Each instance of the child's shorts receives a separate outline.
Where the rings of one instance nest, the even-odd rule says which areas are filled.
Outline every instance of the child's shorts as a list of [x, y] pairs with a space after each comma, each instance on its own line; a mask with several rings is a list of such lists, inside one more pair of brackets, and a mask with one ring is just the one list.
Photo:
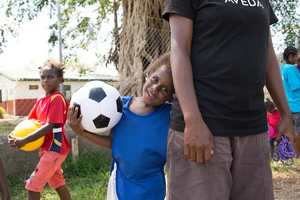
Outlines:
[[275, 138], [269, 138], [269, 145], [270, 147], [274, 147], [274, 144]]
[[42, 192], [43, 188], [46, 184], [48, 182], [52, 190], [53, 190], [65, 184], [65, 181], [63, 177], [63, 172], [61, 167], [61, 163], [64, 161], [67, 156], [67, 154], [61, 154], [56, 152], [50, 151], [44, 151], [40, 153], [41, 158], [36, 168], [27, 181], [25, 188], [26, 189], [30, 191], [37, 192]]
[[116, 177], [117, 165], [114, 161], [114, 167], [109, 180], [107, 192], [107, 200], [118, 200], [116, 189]]
[[295, 133], [300, 133], [300, 112], [296, 113], [292, 113], [293, 120], [294, 128]]

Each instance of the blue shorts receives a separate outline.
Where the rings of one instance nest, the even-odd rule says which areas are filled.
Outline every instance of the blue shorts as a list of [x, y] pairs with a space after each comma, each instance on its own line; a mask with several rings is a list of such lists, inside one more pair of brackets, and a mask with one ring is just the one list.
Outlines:
[[269, 145], [270, 147], [274, 147], [274, 144], [275, 138], [269, 138]]
[[294, 128], [295, 133], [300, 133], [300, 112], [296, 113], [292, 113], [293, 120]]

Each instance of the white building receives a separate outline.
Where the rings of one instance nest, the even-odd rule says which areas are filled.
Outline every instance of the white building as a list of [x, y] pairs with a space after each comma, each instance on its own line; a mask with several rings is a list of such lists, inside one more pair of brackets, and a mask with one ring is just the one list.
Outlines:
[[[23, 116], [28, 115], [34, 104], [37, 98], [41, 96], [44, 92], [40, 85], [39, 70], [32, 71], [26, 70], [0, 70], [0, 106], [2, 107], [11, 115]], [[72, 95], [79, 87], [87, 82], [92, 81], [99, 80], [113, 85], [117, 83], [118, 79], [116, 76], [104, 75], [97, 73], [89, 73], [84, 75], [74, 72], [66, 71], [64, 75], [63, 94], [69, 103]]]

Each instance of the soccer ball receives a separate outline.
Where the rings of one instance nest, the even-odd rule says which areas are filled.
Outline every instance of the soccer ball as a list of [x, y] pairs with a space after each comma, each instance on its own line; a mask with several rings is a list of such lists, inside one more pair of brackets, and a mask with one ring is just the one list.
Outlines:
[[83, 117], [81, 122], [84, 129], [89, 132], [101, 135], [109, 130], [115, 126], [119, 121], [122, 115], [123, 111], [123, 103], [120, 95], [116, 88], [108, 84], [101, 81], [92, 81], [85, 84], [78, 89], [72, 96], [70, 104], [78, 108], [78, 118], [82, 113]]

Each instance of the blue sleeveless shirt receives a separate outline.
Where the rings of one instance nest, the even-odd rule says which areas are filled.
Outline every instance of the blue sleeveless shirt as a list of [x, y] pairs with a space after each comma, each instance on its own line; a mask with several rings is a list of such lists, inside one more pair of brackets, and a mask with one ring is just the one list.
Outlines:
[[167, 140], [169, 126], [168, 126], [171, 108], [171, 104], [164, 104], [160, 106], [152, 112], [146, 115], [139, 115], [134, 113], [129, 110], [128, 105], [132, 98], [132, 97], [122, 97], [124, 108], [122, 117], [120, 121], [113, 129], [113, 136], [112, 151], [113, 163], [117, 163], [116, 180], [116, 189], [119, 200], [132, 200], [136, 199], [151, 200], [164, 200], [166, 191], [164, 173], [164, 166], [166, 162]]

